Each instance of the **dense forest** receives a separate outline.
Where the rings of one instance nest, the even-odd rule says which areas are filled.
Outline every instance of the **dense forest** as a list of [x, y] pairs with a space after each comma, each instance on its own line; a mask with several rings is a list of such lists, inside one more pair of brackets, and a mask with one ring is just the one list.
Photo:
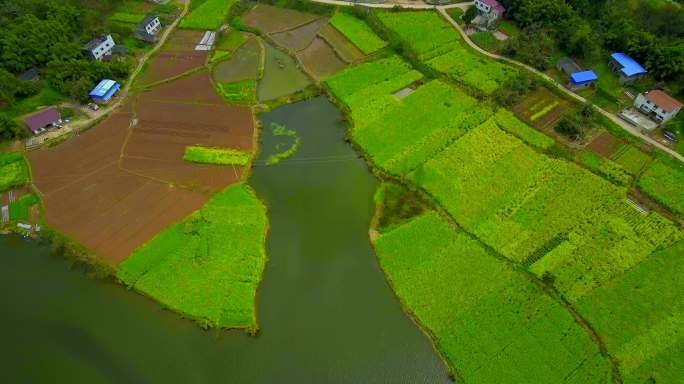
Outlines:
[[[83, 53], [82, 46], [92, 38], [107, 31], [103, 29], [102, 16], [123, 0], [2, 0], [0, 4], [0, 105], [11, 106], [14, 102], [38, 93], [46, 86], [61, 94], [76, 100], [85, 100], [90, 89], [102, 78], [110, 78], [121, 79], [126, 77], [130, 70], [130, 63], [125, 61], [99, 62], [88, 60]], [[0, 140], [13, 138], [23, 133], [10, 116], [0, 114]], [[22, 82], [15, 76], [33, 67], [41, 70], [41, 81]]]
[[522, 34], [509, 44], [507, 53], [512, 54], [529, 63], [543, 69], [551, 65], [551, 56], [554, 48], [558, 47], [568, 54], [579, 57], [590, 63], [602, 60], [601, 56], [606, 50], [625, 52], [644, 64], [655, 79], [670, 81], [674, 84], [684, 84], [684, 7], [665, 0], [500, 0], [507, 10], [507, 16], [515, 21], [524, 29]]

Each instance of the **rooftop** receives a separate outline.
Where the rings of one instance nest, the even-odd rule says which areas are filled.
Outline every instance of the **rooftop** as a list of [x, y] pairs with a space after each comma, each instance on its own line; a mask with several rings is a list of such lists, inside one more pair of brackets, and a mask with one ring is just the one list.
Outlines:
[[100, 98], [105, 97], [110, 90], [118, 85], [116, 81], [108, 79], [104, 79], [88, 94], [92, 97], [98, 97]]
[[147, 15], [137, 26], [137, 29], [140, 30], [145, 30], [145, 27], [148, 25], [157, 18], [157, 16], [150, 14], [151, 15]]
[[61, 119], [58, 110], [54, 107], [50, 107], [48, 108], [36, 113], [29, 116], [24, 119], [24, 122], [31, 131], [36, 135], [40, 129]]
[[627, 76], [632, 76], [647, 73], [647, 70], [629, 56], [623, 53], [614, 53], [610, 56], [623, 67], [621, 70], [622, 73]]
[[490, 6], [492, 8], [497, 9], [501, 13], [505, 12], [505, 8], [496, 0], [479, 0], [483, 3]]
[[586, 70], [584, 71], [576, 72], [572, 73], [570, 77], [572, 82], [576, 84], [580, 84], [589, 82], [597, 80], [598, 78], [594, 71], [590, 70]]
[[101, 35], [91, 40], [86, 44], [84, 45], [84, 49], [88, 50], [92, 50], [96, 48], [104, 42], [106, 41], [109, 35]]
[[658, 106], [668, 113], [682, 107], [682, 103], [660, 90], [652, 90], [644, 94], [646, 100], [650, 101]]

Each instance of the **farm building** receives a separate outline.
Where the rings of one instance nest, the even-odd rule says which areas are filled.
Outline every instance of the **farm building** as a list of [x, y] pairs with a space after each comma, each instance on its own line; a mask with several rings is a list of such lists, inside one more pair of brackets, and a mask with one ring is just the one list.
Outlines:
[[23, 81], [31, 81], [39, 79], [40, 71], [39, 69], [34, 67], [18, 75], [18, 78]]
[[568, 57], [562, 57], [558, 62], [556, 66], [559, 71], [569, 77], [573, 73], [581, 71], [581, 68], [575, 61]]
[[558, 70], [569, 78], [568, 88], [572, 90], [577, 90], [585, 88], [589, 86], [598, 79], [597, 75], [591, 70], [582, 70], [580, 66], [573, 60], [567, 57], [563, 57], [558, 62], [556, 66]]
[[24, 120], [24, 122], [28, 129], [35, 135], [37, 135], [45, 131], [45, 129], [60, 123], [61, 118], [59, 111], [55, 107], [51, 107], [26, 117]]
[[620, 76], [620, 83], [625, 84], [630, 83], [647, 72], [647, 70], [629, 56], [623, 53], [611, 53], [611, 59], [609, 63], [610, 68]]
[[479, 13], [483, 18], [484, 23], [486, 23], [488, 27], [498, 20], [502, 18], [505, 12], [505, 8], [496, 0], [475, 0], [474, 4]]
[[586, 71], [575, 72], [570, 75], [570, 81], [567, 87], [573, 90], [577, 90], [585, 88], [589, 86], [595, 82], [598, 78], [594, 71], [590, 70], [584, 70]]
[[113, 80], [108, 79], [104, 79], [91, 91], [89, 95], [93, 101], [100, 103], [107, 103], [112, 97], [120, 88], [120, 84]]
[[113, 49], [116, 45], [111, 35], [103, 35], [95, 38], [86, 44], [83, 48], [87, 56], [91, 59], [99, 61], [106, 57], [111, 55]]
[[660, 90], [651, 90], [651, 91], [640, 94], [636, 97], [634, 106], [647, 115], [657, 123], [665, 123], [674, 117], [681, 109], [682, 103]]
[[162, 27], [159, 17], [152, 15], [148, 15], [137, 25], [136, 32], [136, 38], [137, 38], [143, 41], [152, 43], [157, 41], [157, 35]]

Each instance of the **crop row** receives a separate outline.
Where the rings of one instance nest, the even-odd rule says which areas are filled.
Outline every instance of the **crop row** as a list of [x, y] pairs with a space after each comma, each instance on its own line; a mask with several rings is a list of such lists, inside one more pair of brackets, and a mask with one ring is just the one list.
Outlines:
[[180, 26], [181, 28], [205, 30], [217, 30], [223, 23], [231, 8], [236, 0], [205, 0], [203, 3], [193, 10], [181, 21]]
[[378, 18], [382, 24], [411, 50], [419, 60], [438, 72], [446, 74], [455, 81], [481, 91], [486, 94], [492, 94], [509, 77], [514, 73], [514, 69], [487, 58], [478, 55], [464, 46], [458, 33], [443, 19], [436, 12], [378, 12]]
[[0, 192], [3, 192], [13, 187], [24, 185], [29, 181], [29, 172], [28, 167], [21, 153], [15, 152], [10, 152], [8, 153], [0, 153]]
[[338, 11], [330, 20], [330, 24], [347, 38], [365, 54], [369, 54], [381, 49], [387, 45], [387, 43], [378, 37], [366, 23], [362, 20], [349, 13]]
[[444, 355], [450, 367], [463, 382], [536, 382], [561, 383], [610, 382], [610, 372], [607, 362], [600, 354], [596, 345], [565, 309], [522, 275], [490, 255], [479, 242], [452, 228], [434, 212], [429, 212], [379, 237], [375, 245], [381, 265], [400, 300], [435, 337], [437, 345]]

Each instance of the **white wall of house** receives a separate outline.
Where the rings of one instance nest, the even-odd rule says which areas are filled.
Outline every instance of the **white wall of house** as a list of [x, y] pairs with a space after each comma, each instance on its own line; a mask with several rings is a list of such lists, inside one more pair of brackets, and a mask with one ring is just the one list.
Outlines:
[[154, 36], [161, 28], [161, 23], [158, 17], [155, 17], [152, 21], [145, 26], [146, 32]]
[[497, 11], [498, 10], [494, 9], [488, 5], [479, 0], [475, 0], [474, 4], [477, 9], [483, 14], [492, 19], [498, 19], [500, 16]]
[[90, 51], [91, 54], [95, 60], [101, 60], [105, 55], [110, 55], [114, 46], [116, 45], [111, 35], [107, 35], [104, 41]]
[[668, 112], [664, 110], [659, 106], [646, 99], [645, 94], [639, 94], [636, 98], [634, 103], [635, 107], [648, 114], [654, 117], [655, 122], [663, 123], [668, 121], [674, 117], [679, 111], [681, 107], [672, 111]]

